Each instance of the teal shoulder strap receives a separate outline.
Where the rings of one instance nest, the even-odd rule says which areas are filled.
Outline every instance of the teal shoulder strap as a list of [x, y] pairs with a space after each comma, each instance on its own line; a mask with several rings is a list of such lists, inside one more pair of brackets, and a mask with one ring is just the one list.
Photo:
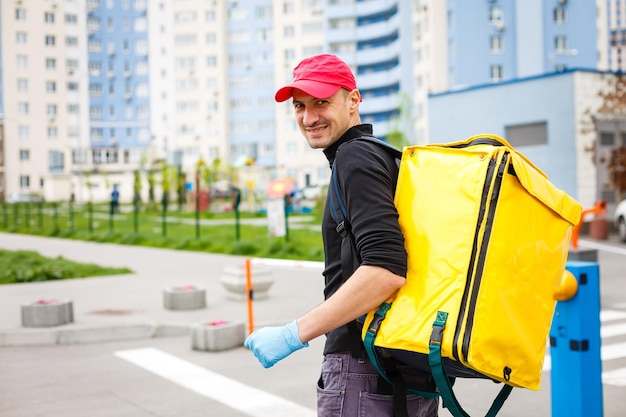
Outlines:
[[[443, 365], [441, 350], [442, 340], [448, 313], [439, 311], [433, 325], [433, 329], [429, 346], [429, 364], [438, 389], [445, 405], [454, 417], [470, 417], [461, 407], [453, 392], [451, 384]], [[508, 397], [513, 387], [505, 383], [487, 413], [485, 417], [494, 417], [499, 411]]]

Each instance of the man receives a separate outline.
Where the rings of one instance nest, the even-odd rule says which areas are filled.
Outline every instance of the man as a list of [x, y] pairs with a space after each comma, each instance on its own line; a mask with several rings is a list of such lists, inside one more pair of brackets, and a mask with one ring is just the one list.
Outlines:
[[[360, 264], [350, 277], [343, 277], [341, 263], [341, 237], [336, 230], [337, 225], [331, 214], [328, 200], [323, 214], [322, 229], [325, 257], [325, 301], [302, 317], [282, 327], [269, 327], [258, 330], [247, 338], [245, 345], [251, 350], [266, 369], [296, 350], [309, 346], [307, 342], [326, 333], [322, 374], [318, 385], [318, 417], [393, 416], [392, 397], [364, 352], [358, 333], [349, 330], [350, 323], [378, 306], [404, 284], [407, 263], [403, 237], [398, 224], [398, 214], [393, 201], [398, 172], [395, 159], [376, 144], [351, 140], [364, 135], [372, 135], [372, 126], [360, 124], [359, 106], [362, 99], [349, 66], [334, 55], [323, 54], [304, 59], [294, 70], [292, 83], [278, 90], [275, 96], [276, 101], [282, 102], [291, 98], [299, 128], [311, 147], [323, 150], [337, 177], [350, 221]], [[437, 415], [438, 401], [409, 394], [407, 404], [411, 416], [428, 417]], [[361, 347], [356, 353], [354, 346]]]

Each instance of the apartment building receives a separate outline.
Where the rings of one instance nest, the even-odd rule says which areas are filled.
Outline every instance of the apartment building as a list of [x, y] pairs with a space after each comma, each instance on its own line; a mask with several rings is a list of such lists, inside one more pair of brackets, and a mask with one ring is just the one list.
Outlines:
[[323, 52], [337, 53], [353, 67], [363, 98], [362, 122], [374, 124], [376, 134], [384, 138], [399, 130], [414, 144], [439, 140], [429, 136], [429, 94], [512, 80], [576, 67], [618, 70], [621, 66], [620, 32], [623, 3], [616, 0], [577, 2], [569, 0], [247, 0], [156, 0], [44, 0], [40, 1], [4, 0], [0, 4], [2, 49], [1, 88], [4, 134], [4, 178], [0, 186], [10, 192], [27, 191], [44, 194], [47, 199], [84, 198], [106, 199], [111, 185], [119, 182], [123, 200], [132, 196], [132, 171], [164, 160], [190, 173], [198, 162], [220, 161], [223, 166], [242, 167], [251, 188], [262, 186], [271, 177], [294, 177], [300, 186], [325, 183], [330, 173], [322, 153], [308, 148], [295, 123], [290, 103], [273, 103], [275, 88], [291, 80], [291, 70], [304, 57]]
[[46, 1], [30, 2], [19, 0], [8, 0], [1, 3], [2, 71], [2, 116], [4, 131], [4, 175], [3, 184], [6, 194], [22, 191], [35, 193], [51, 199], [53, 194], [69, 198], [72, 192], [68, 177], [75, 164], [72, 151], [86, 141], [88, 121], [84, 112], [87, 102], [86, 61], [80, 59], [86, 45], [86, 35], [80, 24], [85, 18], [84, 4], [80, 1]]

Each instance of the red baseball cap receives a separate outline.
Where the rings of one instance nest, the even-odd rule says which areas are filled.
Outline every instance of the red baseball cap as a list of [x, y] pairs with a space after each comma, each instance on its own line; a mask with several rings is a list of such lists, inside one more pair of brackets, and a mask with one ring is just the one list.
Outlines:
[[279, 89], [275, 95], [275, 101], [280, 102], [285, 101], [292, 97], [294, 87], [316, 98], [327, 98], [333, 95], [342, 87], [350, 91], [356, 89], [356, 81], [349, 66], [343, 61], [336, 56], [331, 54], [322, 54], [303, 59], [293, 71], [293, 80], [290, 84]]

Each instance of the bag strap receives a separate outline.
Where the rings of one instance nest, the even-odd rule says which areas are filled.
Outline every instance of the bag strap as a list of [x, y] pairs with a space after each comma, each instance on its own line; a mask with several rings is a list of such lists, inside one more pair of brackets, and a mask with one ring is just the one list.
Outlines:
[[[352, 233], [346, 206], [341, 196], [341, 189], [336, 172], [336, 167], [333, 161], [329, 193], [330, 212], [337, 225], [336, 230], [342, 239], [341, 246], [341, 261], [342, 277], [345, 282], [359, 266], [361, 262], [360, 256], [357, 251], [354, 237]], [[360, 357], [363, 351], [360, 332], [356, 321], [352, 321], [346, 325], [353, 344], [351, 350], [353, 357]], [[402, 152], [390, 145], [371, 135], [364, 135], [346, 142], [347, 143], [357, 140], [366, 141], [377, 145], [389, 152], [398, 160], [402, 157]], [[338, 152], [345, 143], [339, 147]]]
[[[448, 408], [452, 415], [456, 417], [471, 417], [463, 409], [458, 402], [454, 394], [442, 361], [441, 348], [444, 330], [448, 315], [448, 312], [438, 311], [433, 327], [430, 340], [428, 357], [431, 370], [434, 377], [445, 407]], [[487, 413], [485, 417], [494, 417], [499, 411], [511, 392], [513, 387], [505, 383]]]

